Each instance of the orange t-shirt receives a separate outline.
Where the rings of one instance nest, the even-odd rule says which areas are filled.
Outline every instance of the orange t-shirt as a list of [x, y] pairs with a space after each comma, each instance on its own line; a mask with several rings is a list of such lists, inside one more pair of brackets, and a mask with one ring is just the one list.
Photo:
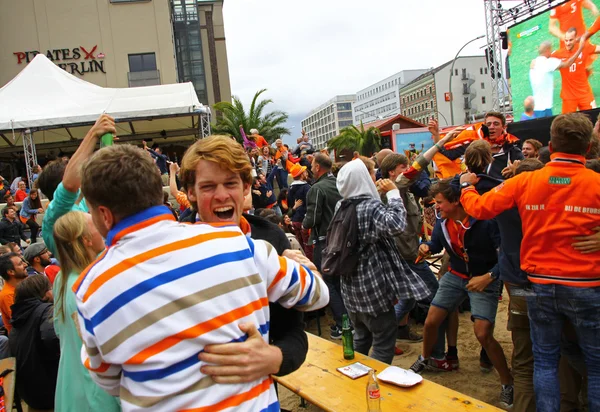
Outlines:
[[21, 190], [17, 190], [15, 194], [15, 201], [17, 202], [21, 202], [27, 197], [27, 193], [25, 191]]
[[12, 314], [11, 306], [14, 304], [15, 287], [5, 282], [3, 287], [0, 293], [0, 313], [5, 327], [8, 332], [10, 332], [12, 327], [10, 322]]
[[[582, 35], [586, 29], [583, 17], [583, 4], [584, 0], [572, 0], [562, 5], [558, 6], [551, 10], [550, 14], [550, 18], [557, 18], [561, 32], [566, 33], [567, 30], [573, 27], [577, 29], [578, 36]], [[562, 44], [562, 38], [561, 40], [561, 46]]]
[[[587, 69], [595, 52], [596, 46], [588, 42], [580, 54], [571, 66], [560, 69], [562, 81], [562, 87], [560, 97], [564, 100], [575, 100], [593, 94], [589, 81], [589, 73]], [[562, 47], [553, 53], [552, 57], [558, 58], [565, 62], [573, 55], [574, 51], [568, 51]]]
[[469, 218], [468, 216], [462, 221], [463, 225], [455, 221], [450, 219], [446, 220], [446, 227], [452, 248], [457, 255], [464, 259], [465, 258], [464, 249], [464, 237], [467, 230], [462, 226], [468, 227], [469, 223]]
[[265, 146], [269, 146], [269, 144], [262, 135], [255, 135], [255, 142], [257, 146], [257, 147], [261, 148]]

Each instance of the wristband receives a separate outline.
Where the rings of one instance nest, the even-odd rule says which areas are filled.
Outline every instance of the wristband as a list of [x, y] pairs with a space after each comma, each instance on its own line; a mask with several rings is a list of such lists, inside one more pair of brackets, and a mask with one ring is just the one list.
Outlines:
[[442, 150], [443, 148], [444, 147], [440, 145], [439, 142], [434, 145], [439, 149], [437, 150]]

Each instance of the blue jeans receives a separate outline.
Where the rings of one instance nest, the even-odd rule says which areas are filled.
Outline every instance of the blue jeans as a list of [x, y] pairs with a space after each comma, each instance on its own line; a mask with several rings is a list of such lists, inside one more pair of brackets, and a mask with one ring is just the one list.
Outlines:
[[[456, 309], [468, 295], [471, 302], [471, 309], [472, 319], [480, 319], [489, 321], [494, 325], [498, 303], [498, 290], [500, 283], [498, 279], [494, 281], [482, 292], [468, 292], [466, 288], [468, 281], [448, 272], [441, 279], [439, 283], [439, 288], [431, 304], [445, 310], [450, 314]], [[448, 315], [438, 329], [438, 339], [432, 351], [432, 358], [441, 359], [444, 357], [446, 344], [445, 339], [445, 334], [448, 327]]]
[[579, 340], [579, 345], [583, 353], [588, 373], [588, 399], [590, 411], [600, 411], [600, 287], [590, 288], [580, 288], [557, 285], [544, 285], [532, 284], [536, 296], [528, 297], [528, 312], [530, 320], [534, 359], [534, 384], [537, 410], [541, 412], [549, 412], [560, 411], [560, 392], [558, 370], [560, 355], [562, 333], [565, 320], [569, 320], [573, 326]]
[[286, 188], [288, 188], [288, 173], [285, 169], [278, 168], [278, 169], [275, 175], [276, 180], [280, 190]]
[[[431, 293], [428, 303], [430, 303], [433, 297], [436, 293], [439, 287], [437, 279], [425, 261], [417, 264], [409, 262], [406, 262], [413, 272], [415, 272], [425, 283]], [[413, 299], [408, 299], [404, 300], [401, 300], [394, 306], [396, 317], [399, 323], [416, 305], [417, 301]]]

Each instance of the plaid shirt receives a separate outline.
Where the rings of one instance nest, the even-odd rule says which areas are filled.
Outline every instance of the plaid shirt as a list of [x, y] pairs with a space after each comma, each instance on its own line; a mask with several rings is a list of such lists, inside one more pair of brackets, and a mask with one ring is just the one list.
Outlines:
[[401, 198], [396, 192], [396, 196], [390, 196], [387, 206], [378, 200], [368, 197], [356, 206], [361, 254], [356, 274], [343, 276], [341, 280], [342, 294], [347, 310], [351, 312], [375, 315], [389, 311], [398, 300], [407, 299], [421, 300], [430, 296], [430, 292], [425, 283], [408, 266], [401, 258], [393, 239], [403, 232], [406, 226], [406, 211]]

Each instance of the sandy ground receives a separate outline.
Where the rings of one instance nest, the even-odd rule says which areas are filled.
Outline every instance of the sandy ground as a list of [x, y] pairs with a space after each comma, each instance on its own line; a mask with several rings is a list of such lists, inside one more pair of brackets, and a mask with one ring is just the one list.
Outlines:
[[[500, 391], [500, 384], [498, 375], [495, 370], [488, 374], [482, 373], [479, 368], [479, 355], [481, 347], [473, 333], [473, 325], [470, 319], [470, 313], [468, 312], [459, 315], [460, 320], [458, 346], [458, 352], [461, 368], [457, 371], [442, 373], [426, 372], [422, 375], [427, 379], [495, 406], [499, 407], [498, 403]], [[503, 298], [499, 303], [496, 323], [495, 336], [502, 346], [510, 367], [510, 359], [512, 352], [512, 343], [510, 335], [506, 328], [507, 322], [508, 296], [505, 290]], [[420, 354], [421, 343], [412, 343], [397, 342], [397, 346], [403, 350], [404, 354], [394, 358], [393, 365], [408, 369]], [[295, 394], [279, 385], [279, 394], [281, 407], [295, 412], [309, 412], [322, 411], [317, 407], [309, 404], [308, 408], [300, 408], [300, 398]], [[322, 337], [329, 340], [329, 325], [332, 321], [328, 310], [326, 319], [321, 319]], [[311, 321], [306, 331], [317, 335], [317, 329], [315, 321]], [[416, 329], [420, 334], [423, 325], [416, 325]], [[341, 345], [341, 341], [332, 341]]]

